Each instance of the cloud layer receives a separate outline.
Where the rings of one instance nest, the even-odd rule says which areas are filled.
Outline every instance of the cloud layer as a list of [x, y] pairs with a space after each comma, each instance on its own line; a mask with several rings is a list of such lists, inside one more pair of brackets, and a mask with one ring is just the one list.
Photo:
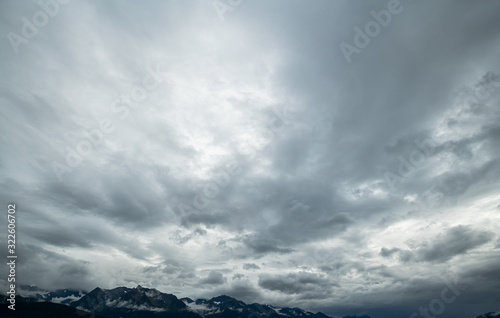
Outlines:
[[[0, 49], [0, 146], [0, 200], [18, 204], [19, 283], [36, 284], [43, 288], [107, 288], [141, 285], [192, 298], [227, 294], [245, 301], [304, 307], [333, 315], [368, 314], [374, 317], [402, 317], [427, 305], [452, 283], [462, 292], [440, 317], [469, 316], [496, 310], [499, 302], [500, 128], [500, 46], [498, 12], [500, 4], [462, 1], [434, 3], [379, 1], [367, 3], [316, 1], [239, 1], [219, 6], [210, 1], [76, 2], [1, 2], [0, 21], [4, 44]], [[347, 59], [341, 43], [357, 48]], [[0, 277], [1, 286], [7, 287], [5, 267]]]

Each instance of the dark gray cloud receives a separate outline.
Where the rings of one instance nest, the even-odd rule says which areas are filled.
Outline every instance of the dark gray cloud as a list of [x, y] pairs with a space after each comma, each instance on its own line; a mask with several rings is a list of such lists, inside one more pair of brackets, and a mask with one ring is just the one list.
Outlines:
[[399, 259], [403, 262], [416, 261], [445, 262], [458, 255], [466, 254], [470, 251], [490, 241], [495, 237], [494, 233], [486, 231], [478, 231], [466, 226], [459, 225], [448, 229], [429, 240], [425, 240], [420, 246], [416, 247], [412, 250], [402, 250], [398, 248], [382, 248], [380, 252], [381, 256], [385, 257], [389, 257], [395, 254], [399, 254]]
[[[50, 286], [54, 288], [72, 288], [89, 290], [95, 288], [94, 285], [99, 283], [99, 280], [105, 277], [95, 273], [96, 268], [94, 264], [83, 259], [77, 259], [64, 255], [64, 252], [60, 253], [53, 252], [30, 244], [17, 244], [17, 261], [18, 265], [16, 268], [16, 278], [23, 277], [22, 281], [28, 284], [35, 284], [39, 286]], [[40, 277], [41, 272], [46, 273]], [[3, 277], [7, 278], [7, 274]]]
[[197, 236], [201, 236], [206, 234], [207, 233], [206, 230], [199, 228], [197, 228], [194, 230], [189, 234], [185, 235], [181, 234], [181, 231], [176, 231], [173, 236], [172, 239], [179, 243], [179, 244], [183, 244], [191, 240]]
[[225, 283], [226, 282], [226, 278], [224, 277], [222, 273], [215, 271], [210, 271], [210, 272], [206, 278], [201, 279], [199, 283], [202, 285], [208, 284], [211, 285], [220, 285]]
[[257, 265], [253, 263], [244, 263], [242, 268], [246, 270], [254, 270], [259, 269], [262, 268]]
[[380, 252], [380, 255], [384, 257], [389, 257], [396, 253], [400, 251], [398, 248], [386, 249], [388, 248], [382, 248]]
[[338, 285], [329, 281], [326, 276], [304, 272], [300, 272], [284, 275], [274, 275], [276, 276], [263, 275], [259, 277], [259, 286], [265, 289], [273, 291], [278, 291], [285, 294], [293, 294], [313, 292], [318, 294], [322, 293], [323, 294], [330, 292], [333, 287]]
[[417, 250], [417, 252], [422, 260], [429, 261], [438, 261], [443, 262], [448, 260], [457, 255], [466, 253], [470, 250], [489, 242], [494, 237], [494, 233], [482, 231], [477, 232], [465, 226], [457, 226], [447, 230], [444, 234], [437, 237], [427, 246], [422, 247]]
[[243, 243], [255, 253], [260, 254], [275, 253], [284, 254], [293, 252], [293, 249], [278, 246], [279, 242], [277, 239], [259, 237], [255, 235], [250, 235], [243, 238]]

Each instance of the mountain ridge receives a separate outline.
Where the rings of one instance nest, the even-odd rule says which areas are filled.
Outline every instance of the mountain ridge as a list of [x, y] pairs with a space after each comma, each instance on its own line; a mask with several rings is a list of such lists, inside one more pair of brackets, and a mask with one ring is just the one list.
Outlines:
[[[227, 295], [221, 295], [207, 299], [198, 299], [194, 300], [188, 297], [179, 298], [175, 295], [161, 292], [153, 288], [146, 288], [139, 285], [133, 288], [125, 287], [118, 287], [111, 289], [102, 289], [98, 286], [89, 292], [80, 290], [60, 289], [53, 292], [38, 289], [32, 286], [20, 291], [30, 294], [35, 297], [27, 297], [17, 296], [20, 305], [17, 312], [4, 308], [0, 311], [3, 317], [21, 317], [25, 318], [36, 317], [40, 318], [51, 317], [128, 318], [266, 318], [334, 318], [321, 312], [313, 313], [297, 307], [279, 307], [267, 304], [253, 303], [249, 304]], [[485, 314], [476, 316], [476, 318], [500, 318], [500, 312], [489, 312]], [[341, 318], [370, 318], [370, 316], [349, 315]], [[4, 296], [0, 296], [0, 303], [6, 304], [8, 299]], [[83, 295], [78, 300], [70, 301], [77, 295]]]
[[331, 318], [323, 313], [312, 313], [299, 308], [278, 307], [256, 303], [248, 304], [235, 298], [225, 295], [221, 295], [208, 299], [193, 299], [186, 297], [179, 299], [174, 295], [161, 292], [155, 289], [145, 288], [139, 285], [135, 288], [119, 287], [108, 290], [97, 287], [77, 301], [71, 302], [70, 305], [78, 309], [96, 313], [113, 318], [118, 317], [134, 317], [140, 314], [145, 317], [154, 312], [154, 317], [183, 317], [232, 318], [254, 317], [259, 318]]

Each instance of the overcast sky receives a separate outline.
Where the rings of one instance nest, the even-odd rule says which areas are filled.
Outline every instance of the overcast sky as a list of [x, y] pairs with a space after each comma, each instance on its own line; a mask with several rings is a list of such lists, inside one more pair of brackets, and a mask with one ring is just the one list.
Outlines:
[[[224, 294], [246, 301], [295, 306], [332, 315], [367, 314], [376, 317], [408, 317], [420, 307], [434, 306], [440, 317], [467, 317], [500, 309], [500, 1], [452, 1], [300, 1], [230, 0], [166, 1], [73, 1], [67, 2], [42, 8], [36, 1], [0, 1], [0, 146], [0, 197], [5, 215], [7, 202], [17, 203], [18, 284], [36, 284], [42, 288], [109, 288], [141, 285], [183, 297], [211, 297]], [[3, 266], [0, 279], [2, 292], [6, 292], [7, 267]], [[2, 233], [6, 233], [6, 217], [1, 218]], [[6, 248], [6, 234], [0, 240]]]

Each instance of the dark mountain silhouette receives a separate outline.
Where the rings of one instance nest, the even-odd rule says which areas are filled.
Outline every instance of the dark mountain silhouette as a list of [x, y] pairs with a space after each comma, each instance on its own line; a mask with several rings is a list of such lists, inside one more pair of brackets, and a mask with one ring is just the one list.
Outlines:
[[[316, 313], [308, 312], [298, 307], [278, 307], [270, 305], [254, 303], [249, 304], [226, 295], [222, 295], [209, 299], [199, 299], [195, 300], [186, 297], [179, 300], [175, 295], [160, 292], [155, 289], [145, 288], [139, 285], [135, 288], [119, 287], [108, 290], [96, 288], [70, 304], [70, 305], [45, 301], [49, 299], [61, 300], [73, 298], [77, 295], [82, 295], [82, 291], [61, 290], [50, 292], [32, 288], [31, 293], [38, 297], [26, 297], [16, 296], [16, 311], [7, 308], [7, 296], [0, 296], [0, 317], [51, 318], [136, 318], [332, 318], [320, 312]], [[500, 318], [500, 313], [490, 312], [475, 318]], [[362, 316], [345, 316], [342, 318], [371, 318], [364, 315]]]
[[134, 288], [119, 287], [111, 290], [95, 289], [84, 296], [79, 300], [70, 304], [79, 309], [100, 314], [112, 318], [152, 317], [159, 318], [163, 317], [180, 318], [276, 318], [330, 318], [324, 314], [307, 312], [299, 308], [282, 308], [254, 303], [248, 304], [226, 295], [222, 295], [209, 299], [201, 299], [195, 300], [188, 298], [179, 299], [173, 295], [160, 292], [155, 289], [149, 289], [138, 286]]
[[475, 317], [477, 318], [500, 318], [500, 312], [498, 313], [490, 312], [483, 315]]
[[16, 302], [15, 311], [8, 308], [7, 296], [0, 296], [0, 317], [5, 318], [106, 318], [106, 317], [83, 311], [67, 305], [49, 302], [40, 301], [35, 298], [27, 298], [20, 296], [16, 296]]
[[144, 288], [140, 285], [135, 288], [120, 287], [109, 290], [105, 290], [98, 288], [93, 290], [78, 300], [71, 303], [71, 306], [83, 310], [100, 314], [107, 317], [122, 317], [126, 318], [139, 317], [153, 317], [160, 318], [164, 317], [179, 318], [199, 318], [199, 315], [189, 310], [185, 303], [172, 294], [162, 293], [155, 289]]
[[290, 308], [286, 307], [282, 308], [269, 305], [258, 304], [258, 303], [247, 304], [242, 301], [236, 299], [225, 295], [222, 295], [208, 300], [204, 299], [193, 300], [184, 298], [182, 300], [193, 310], [203, 317], [208, 318], [218, 318], [222, 317], [227, 318], [286, 318], [284, 317], [297, 318], [305, 317], [314, 318], [330, 318], [322, 313], [315, 313], [307, 312], [299, 308]]
[[55, 291], [50, 291], [38, 288], [37, 286], [31, 285], [20, 285], [18, 291], [20, 295], [26, 298], [34, 298], [40, 301], [50, 302], [57, 303], [68, 304], [83, 297], [87, 292], [83, 290], [60, 289]]

